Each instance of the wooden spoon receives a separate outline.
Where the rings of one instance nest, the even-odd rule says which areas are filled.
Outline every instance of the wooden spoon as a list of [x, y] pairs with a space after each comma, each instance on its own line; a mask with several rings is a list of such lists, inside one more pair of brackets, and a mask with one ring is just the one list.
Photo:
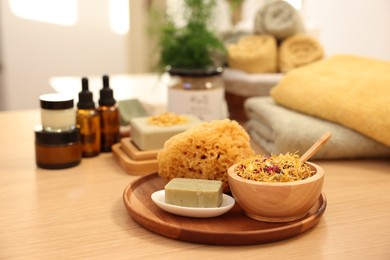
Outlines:
[[329, 140], [332, 134], [331, 132], [326, 132], [301, 156], [299, 160], [303, 163], [307, 161], [310, 158], [317, 152], [318, 152], [321, 147]]

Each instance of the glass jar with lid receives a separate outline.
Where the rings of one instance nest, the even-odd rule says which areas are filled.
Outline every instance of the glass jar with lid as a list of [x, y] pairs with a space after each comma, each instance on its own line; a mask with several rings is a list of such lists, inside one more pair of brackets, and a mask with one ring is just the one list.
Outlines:
[[76, 113], [74, 109], [74, 103], [73, 98], [59, 93], [51, 93], [39, 96], [40, 101], [41, 113], [41, 123], [44, 131], [55, 132], [68, 131], [74, 129], [76, 126]]
[[213, 68], [199, 69], [190, 69], [168, 68], [168, 72], [172, 78], [168, 89], [168, 100], [167, 111], [179, 114], [189, 114], [194, 115], [205, 121], [218, 120], [226, 117], [227, 109], [224, 94], [224, 83], [221, 76], [223, 71], [221, 67]]

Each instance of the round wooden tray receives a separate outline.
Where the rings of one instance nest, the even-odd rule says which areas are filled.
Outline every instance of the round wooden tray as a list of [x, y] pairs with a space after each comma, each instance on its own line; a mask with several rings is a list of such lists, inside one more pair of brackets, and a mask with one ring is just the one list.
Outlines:
[[327, 202], [323, 193], [318, 201], [304, 218], [296, 221], [284, 223], [270, 223], [258, 221], [248, 218], [237, 203], [230, 211], [220, 217], [202, 219], [177, 216], [164, 211], [156, 206], [151, 199], [151, 194], [158, 190], [164, 189], [166, 183], [156, 172], [142, 177], [129, 184], [125, 189], [123, 193], [123, 198], [125, 206], [130, 216], [138, 223], [142, 226], [156, 233], [173, 239], [190, 242], [219, 245], [245, 245], [265, 243], [277, 241], [293, 237], [303, 233], [313, 227], [318, 223], [326, 208]]

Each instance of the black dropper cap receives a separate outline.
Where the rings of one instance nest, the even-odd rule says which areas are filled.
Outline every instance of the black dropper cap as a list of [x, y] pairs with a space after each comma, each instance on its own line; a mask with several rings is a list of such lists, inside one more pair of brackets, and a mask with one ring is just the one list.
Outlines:
[[82, 90], [83, 91], [79, 92], [79, 100], [77, 104], [77, 108], [82, 109], [95, 109], [95, 105], [93, 100], [93, 96], [92, 92], [89, 91], [88, 86], [89, 88], [88, 79], [84, 77], [82, 79]]
[[103, 75], [103, 87], [100, 91], [99, 106], [113, 106], [116, 102], [114, 98], [113, 97], [113, 91], [109, 86], [109, 78], [107, 75]]

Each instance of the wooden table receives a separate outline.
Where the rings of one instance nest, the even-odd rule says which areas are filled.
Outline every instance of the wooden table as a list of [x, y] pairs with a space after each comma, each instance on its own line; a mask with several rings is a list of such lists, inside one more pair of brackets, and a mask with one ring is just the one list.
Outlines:
[[324, 191], [328, 201], [327, 208], [318, 225], [303, 234], [290, 239], [272, 243], [247, 246], [215, 246], [178, 241], [155, 234], [137, 224], [127, 213], [122, 200], [122, 193], [127, 184], [139, 177], [129, 175], [121, 169], [111, 154], [102, 154], [97, 157], [83, 160], [79, 166], [62, 170], [46, 170], [36, 168], [34, 154], [34, 136], [33, 127], [40, 121], [38, 111], [24, 111], [0, 112], [0, 159], [0, 259], [187, 259], [192, 258], [249, 259], [390, 259], [390, 159], [322, 161], [317, 162], [326, 172]]

